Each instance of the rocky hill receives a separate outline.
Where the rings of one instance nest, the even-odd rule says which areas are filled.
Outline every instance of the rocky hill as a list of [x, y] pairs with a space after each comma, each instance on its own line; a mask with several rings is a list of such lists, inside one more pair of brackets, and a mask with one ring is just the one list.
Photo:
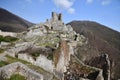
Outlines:
[[[75, 32], [71, 26], [72, 25], [66, 25], [62, 20], [62, 14], [58, 14], [54, 12], [52, 12], [52, 17], [51, 19], [47, 19], [46, 22], [40, 23], [28, 28], [28, 30], [21, 33], [8, 33], [1, 31], [0, 44], [0, 79], [10, 78], [10, 80], [13, 76], [18, 75], [24, 78], [31, 80], [80, 80], [110, 80], [110, 63], [109, 56], [108, 54], [98, 55], [97, 55], [95, 59], [99, 61], [100, 66], [105, 66], [105, 68], [104, 69], [100, 67], [94, 67], [90, 64], [88, 65], [84, 63], [85, 62], [80, 59], [79, 60], [79, 56], [80, 55], [76, 56], [79, 52], [80, 49], [77, 48], [83, 47], [89, 44], [88, 40], [83, 34], [79, 34]], [[11, 71], [6, 71], [9, 69]]]
[[27, 28], [33, 25], [34, 24], [30, 22], [25, 20], [26, 19], [23, 19], [8, 11], [2, 8], [0, 8], [0, 30], [4, 31], [13, 32], [19, 32], [27, 30]]
[[111, 78], [115, 78], [116, 79], [120, 78], [120, 68], [119, 70], [120, 64], [120, 32], [118, 32], [107, 27], [98, 23], [90, 21], [73, 21], [67, 24], [71, 25], [76, 32], [81, 34], [85, 36], [88, 40], [89, 44], [81, 47], [79, 47], [79, 51], [77, 55], [78, 55], [79, 59], [80, 59], [88, 64], [93, 66], [98, 67], [99, 63], [96, 59], [92, 59], [99, 55], [104, 53], [108, 54], [110, 58], [111, 68]]
[[[52, 12], [51, 19], [46, 19], [46, 21], [42, 23], [37, 24], [30, 27], [28, 25], [29, 22], [27, 22], [20, 18], [13, 15], [5, 10], [2, 10], [2, 12], [0, 12], [5, 14], [7, 12], [8, 17], [4, 16], [1, 20], [2, 23], [6, 22], [10, 24], [15, 25], [15, 27], [9, 30], [14, 32], [9, 32], [0, 31], [0, 79], [5, 79], [10, 80], [16, 77], [20, 77], [25, 80], [115, 80], [120, 79], [119, 73], [120, 74], [119, 68], [120, 64], [120, 42], [119, 44], [120, 38], [120, 33], [111, 29], [107, 28], [107, 27], [97, 23], [88, 21], [75, 21], [71, 22], [66, 25], [62, 20], [62, 13], [58, 14], [54, 12]], [[23, 27], [18, 30], [18, 26], [16, 26], [16, 24], [22, 25]], [[6, 28], [2, 27], [7, 31], [8, 27]], [[15, 32], [19, 32], [24, 31], [20, 33], [12, 33]]]

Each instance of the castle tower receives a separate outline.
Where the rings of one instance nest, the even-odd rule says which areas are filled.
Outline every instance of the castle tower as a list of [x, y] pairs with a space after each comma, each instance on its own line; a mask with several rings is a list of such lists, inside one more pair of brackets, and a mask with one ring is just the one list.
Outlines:
[[62, 21], [62, 14], [60, 14], [62, 13], [58, 14], [54, 12], [52, 12], [52, 21]]
[[53, 12], [52, 13], [52, 21], [57, 21], [58, 20], [58, 16], [57, 13]]
[[62, 21], [62, 16], [61, 12], [58, 16], [58, 20], [61, 21]]

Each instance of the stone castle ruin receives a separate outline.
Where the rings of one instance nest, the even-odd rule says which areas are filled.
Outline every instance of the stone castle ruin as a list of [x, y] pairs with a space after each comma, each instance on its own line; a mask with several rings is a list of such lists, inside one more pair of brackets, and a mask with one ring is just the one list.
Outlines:
[[[70, 25], [65, 25], [62, 21], [62, 13], [58, 14], [54, 12], [52, 12], [52, 17], [51, 19], [47, 19], [46, 22], [35, 25], [32, 27], [28, 29], [29, 30], [22, 33], [18, 33], [16, 37], [20, 39], [11, 47], [7, 48], [7, 51], [6, 49], [5, 54], [7, 54], [15, 58], [23, 60], [29, 62], [33, 65], [41, 67], [43, 69], [51, 74], [55, 75], [55, 77], [59, 80], [89, 80], [92, 78], [88, 76], [95, 75], [96, 80], [104, 80], [103, 76], [102, 75], [102, 70], [97, 68], [94, 68], [84, 64], [80, 61], [79, 61], [77, 57], [75, 57], [75, 50], [77, 46], [82, 46], [86, 44], [87, 44], [87, 39], [82, 35], [76, 33]], [[53, 80], [48, 78], [47, 78], [43, 76], [43, 80]], [[33, 77], [35, 79], [33, 80], [38, 80], [38, 79]], [[88, 73], [85, 72], [89, 69]], [[83, 72], [78, 72], [78, 71], [82, 71]], [[1, 71], [2, 69], [2, 68], [0, 69]], [[78, 78], [78, 79], [75, 78], [79, 77]], [[41, 78], [40, 80], [42, 80]], [[28, 74], [27, 75], [28, 77]]]
[[60, 14], [62, 13], [58, 14], [54, 12], [52, 12], [52, 20], [55, 21], [62, 21], [62, 14]]
[[[44, 25], [50, 29], [52, 30], [63, 31], [70, 31], [68, 29], [72, 28], [70, 27], [65, 25], [62, 21], [62, 14], [60, 14], [62, 13], [58, 14], [54, 12], [52, 12], [52, 18], [51, 19], [47, 19]], [[67, 28], [68, 27], [70, 28]]]

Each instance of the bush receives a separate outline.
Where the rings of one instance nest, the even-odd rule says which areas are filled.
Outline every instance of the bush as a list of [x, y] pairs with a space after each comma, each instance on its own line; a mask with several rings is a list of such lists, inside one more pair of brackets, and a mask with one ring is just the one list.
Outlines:
[[30, 54], [34, 57], [37, 57], [41, 54], [37, 52]]
[[6, 80], [26, 80], [25, 77], [19, 74], [14, 74], [8, 79]]
[[1, 41], [6, 42], [13, 42], [17, 40], [18, 40], [18, 38], [9, 36], [6, 36], [4, 37], [0, 35], [0, 42], [3, 42]]
[[0, 53], [3, 53], [4, 51], [4, 49], [0, 48]]
[[47, 59], [52, 60], [53, 60], [53, 53], [49, 53], [47, 57]]
[[8, 63], [4, 61], [0, 61], [0, 67], [7, 65]]

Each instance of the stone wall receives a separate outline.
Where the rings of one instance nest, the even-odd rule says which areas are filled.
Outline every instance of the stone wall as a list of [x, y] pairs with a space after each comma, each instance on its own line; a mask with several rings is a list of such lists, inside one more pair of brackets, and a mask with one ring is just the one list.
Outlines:
[[100, 56], [96, 57], [93, 58], [88, 61], [86, 61], [86, 65], [87, 64], [91, 66], [93, 66], [99, 68], [103, 70], [103, 74], [102, 72], [104, 79], [105, 80], [110, 80], [110, 62], [108, 54], [101, 54]]
[[93, 80], [104, 80], [103, 74], [103, 70], [98, 68], [92, 67], [88, 65], [85, 64], [78, 59], [75, 55], [71, 55], [71, 59], [69, 63], [70, 63], [68, 67], [67, 66], [67, 71], [63, 74], [65, 74], [64, 77], [65, 75], [64, 80], [71, 80], [69, 79], [74, 80], [81, 80], [82, 77], [84, 79], [82, 80], [86, 79], [90, 80], [88, 79]]
[[24, 42], [22, 43], [16, 44], [15, 46], [10, 48], [11, 49], [6, 50], [5, 53], [13, 57], [15, 57], [15, 55], [22, 51], [24, 51], [28, 49], [33, 49], [31, 48], [35, 47], [32, 42]]
[[60, 46], [60, 53], [58, 62], [56, 66], [56, 71], [63, 73], [65, 70], [66, 72], [66, 67], [68, 64], [68, 63], [69, 57], [68, 59], [69, 55], [68, 57], [69, 53], [68, 50], [69, 52], [68, 46], [66, 41], [61, 41]]
[[35, 59], [37, 60], [33, 59], [34, 58], [26, 53], [20, 53], [22, 54], [18, 54], [18, 58], [29, 62], [33, 64], [34, 65], [38, 66], [44, 69], [45, 70], [50, 72], [53, 73], [53, 67], [54, 67], [52, 63], [52, 60], [47, 59], [47, 57], [41, 54], [40, 56]]
[[26, 66], [23, 64], [19, 62], [15, 62], [15, 63], [10, 64], [1, 68], [0, 69], [0, 75], [5, 78], [10, 78], [11, 75], [15, 74], [19, 74], [25, 76], [26, 79], [29, 80], [43, 80], [43, 76], [41, 74], [37, 73], [34, 71], [30, 69]]
[[[66, 41], [66, 40], [63, 40], [61, 41], [60, 46], [59, 46], [60, 50], [57, 53], [55, 53], [57, 56], [54, 56], [54, 57], [57, 57], [58, 60], [57, 60], [57, 63], [55, 67], [54, 72], [55, 74], [59, 79], [64, 80], [64, 72], [66, 72], [67, 71], [67, 67], [69, 65], [70, 57], [71, 54], [74, 54], [74, 50], [73, 50], [74, 48], [73, 47], [77, 45], [72, 45], [72, 43]], [[54, 62], [56, 62], [55, 60]], [[56, 59], [55, 59], [56, 60]]]

